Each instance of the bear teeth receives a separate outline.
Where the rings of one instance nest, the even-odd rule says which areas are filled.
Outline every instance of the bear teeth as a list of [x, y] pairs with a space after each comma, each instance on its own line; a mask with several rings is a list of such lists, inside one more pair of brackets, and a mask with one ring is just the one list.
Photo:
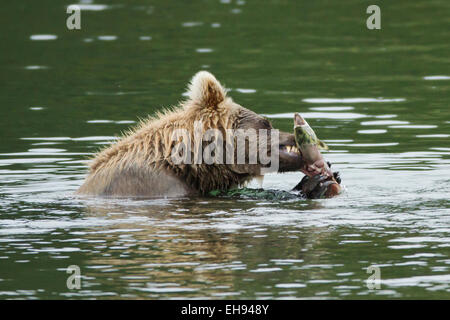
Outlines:
[[288, 152], [299, 153], [299, 151], [297, 147], [295, 146], [286, 146], [286, 151]]

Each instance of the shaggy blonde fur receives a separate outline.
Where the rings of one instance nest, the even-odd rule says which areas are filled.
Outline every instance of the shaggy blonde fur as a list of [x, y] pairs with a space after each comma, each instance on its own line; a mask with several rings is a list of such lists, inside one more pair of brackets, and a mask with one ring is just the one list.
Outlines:
[[227, 189], [242, 184], [252, 178], [251, 174], [236, 173], [230, 165], [220, 164], [209, 165], [205, 164], [174, 164], [171, 159], [172, 149], [175, 143], [171, 140], [175, 129], [187, 129], [192, 142], [194, 141], [194, 122], [202, 121], [205, 131], [210, 128], [218, 129], [223, 132], [227, 129], [234, 129], [238, 124], [241, 111], [246, 109], [236, 104], [226, 95], [226, 91], [213, 75], [205, 71], [201, 71], [194, 76], [189, 85], [189, 98], [177, 107], [160, 112], [144, 121], [127, 133], [117, 142], [97, 154], [91, 163], [89, 175], [78, 191], [79, 194], [119, 196], [143, 196], [150, 197], [173, 196], [181, 196], [193, 194], [204, 194], [215, 189]]

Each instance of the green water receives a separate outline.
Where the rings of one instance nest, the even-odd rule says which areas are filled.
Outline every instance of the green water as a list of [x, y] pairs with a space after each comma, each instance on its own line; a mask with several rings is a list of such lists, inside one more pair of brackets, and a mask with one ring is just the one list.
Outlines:
[[[215, 299], [320, 298], [441, 298], [450, 299], [450, 142], [450, 64], [450, 3], [446, 1], [380, 1], [382, 30], [367, 30], [366, 23], [368, 1], [127, 1], [83, 2], [80, 31], [66, 29], [66, 1], [3, 1], [1, 13], [0, 94], [0, 298], [36, 299], [63, 298], [211, 298]], [[140, 118], [181, 100], [190, 76], [202, 69], [210, 70], [230, 91], [230, 95], [243, 106], [270, 117], [275, 127], [288, 131], [292, 130], [292, 114], [299, 111], [332, 150], [323, 154], [342, 175], [345, 193], [331, 200], [279, 201], [220, 199], [137, 200], [77, 199], [72, 195], [85, 178], [87, 158]], [[303, 176], [297, 173], [266, 176], [263, 188], [290, 190]], [[80, 290], [66, 288], [67, 266], [79, 265], [82, 277]], [[369, 265], [381, 268], [381, 288], [371, 290], [366, 286]]]

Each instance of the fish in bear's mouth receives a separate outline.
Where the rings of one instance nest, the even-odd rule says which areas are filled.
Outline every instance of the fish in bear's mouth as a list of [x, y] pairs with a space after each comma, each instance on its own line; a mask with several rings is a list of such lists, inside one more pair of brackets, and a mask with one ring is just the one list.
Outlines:
[[[279, 144], [280, 167], [280, 171], [284, 171], [283, 165], [290, 168], [295, 167], [300, 171], [307, 175], [311, 177], [324, 172], [324, 170], [330, 171], [329, 170], [323, 159], [322, 159], [313, 163], [307, 163], [302, 153], [297, 146], [288, 144]], [[284, 165], [280, 164], [283, 163]]]

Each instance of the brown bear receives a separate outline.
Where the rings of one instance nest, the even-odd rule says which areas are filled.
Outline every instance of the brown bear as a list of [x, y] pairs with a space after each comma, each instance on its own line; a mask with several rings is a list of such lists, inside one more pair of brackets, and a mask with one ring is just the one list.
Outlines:
[[[277, 172], [305, 170], [305, 165], [295, 145], [294, 135], [275, 130], [267, 119], [237, 104], [228, 96], [224, 88], [210, 72], [200, 71], [191, 79], [188, 98], [175, 108], [163, 111], [144, 121], [118, 141], [97, 154], [91, 163], [88, 177], [77, 193], [86, 195], [148, 197], [152, 198], [165, 197], [176, 197], [205, 194], [213, 190], [226, 190], [243, 185], [250, 180], [265, 173], [264, 169], [270, 167], [271, 163], [263, 163], [259, 158], [254, 162], [223, 161], [230, 150], [218, 156], [219, 161], [212, 163], [200, 162], [188, 163], [175, 161], [170, 156], [179, 151], [175, 149], [180, 139], [175, 134], [179, 128], [187, 132], [188, 138], [194, 139], [196, 128], [203, 133], [209, 129], [214, 129], [224, 134], [225, 138], [216, 140], [218, 144], [229, 145], [231, 140], [237, 138], [227, 135], [230, 130], [254, 130], [260, 139], [260, 129], [266, 130], [267, 137], [258, 140], [257, 149], [263, 148], [264, 143], [268, 155], [277, 157]], [[207, 149], [208, 144], [203, 140], [199, 147], [188, 141], [185, 145], [195, 150], [187, 150], [185, 155], [189, 153], [193, 158]], [[248, 139], [244, 145], [245, 160], [249, 159], [255, 152]], [[236, 160], [239, 144], [231, 144], [234, 149], [232, 160]], [[271, 134], [277, 132], [276, 140]], [[273, 149], [274, 144], [278, 149]]]

